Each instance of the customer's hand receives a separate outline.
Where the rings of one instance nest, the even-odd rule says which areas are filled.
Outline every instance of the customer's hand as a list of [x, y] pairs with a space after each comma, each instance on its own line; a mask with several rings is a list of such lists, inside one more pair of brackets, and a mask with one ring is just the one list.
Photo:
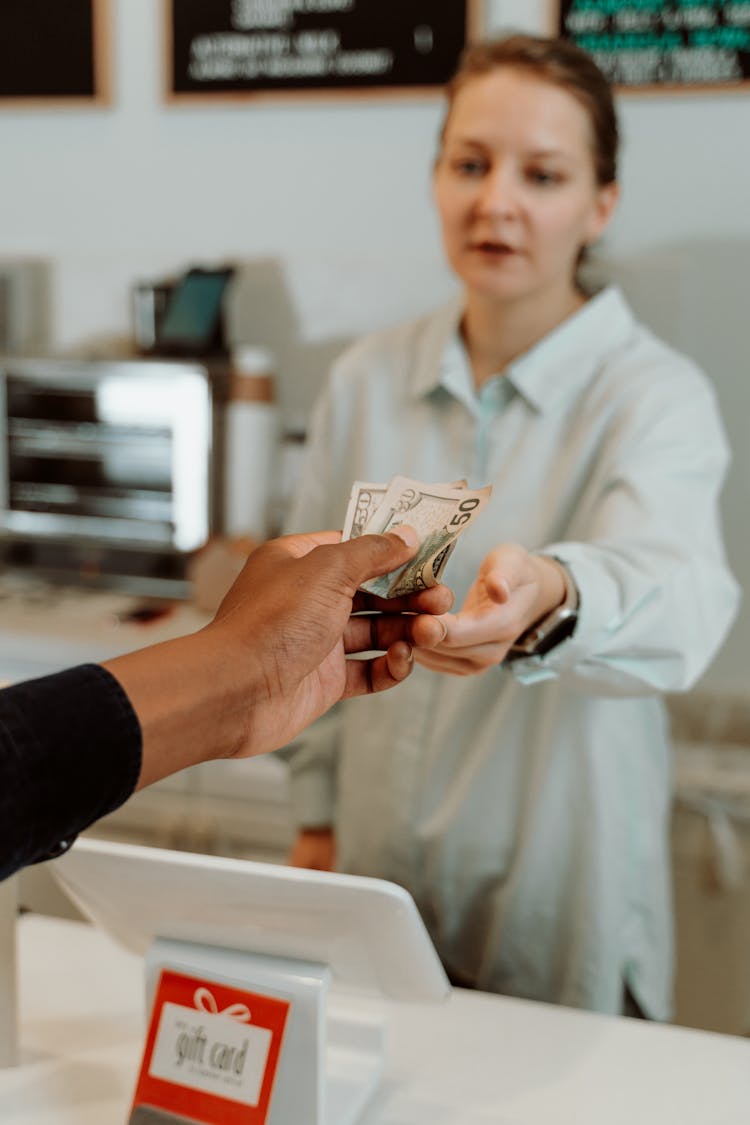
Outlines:
[[[409, 597], [387, 601], [362, 593], [357, 587], [368, 578], [396, 569], [416, 553], [417, 535], [409, 528], [398, 528], [398, 532], [382, 536], [367, 535], [341, 544], [339, 532], [289, 536], [267, 543], [251, 554], [241, 574], [223, 601], [212, 624], [205, 629], [227, 652], [227, 675], [246, 676], [248, 686], [244, 730], [234, 754], [256, 754], [285, 744], [339, 699], [384, 690], [407, 678], [412, 666], [412, 646], [437, 644], [446, 629], [436, 616], [451, 606], [452, 594], [442, 585]], [[347, 660], [346, 655], [377, 650], [385, 654], [361, 660]], [[361, 610], [378, 610], [374, 615], [351, 616]]]
[[[361, 582], [399, 567], [416, 553], [417, 537], [412, 529], [399, 527], [398, 532], [340, 543], [340, 532], [291, 536], [267, 542], [252, 553], [210, 624], [195, 633], [106, 661], [104, 665], [120, 681], [139, 719], [143, 747], [139, 789], [182, 768], [213, 758], [253, 756], [285, 745], [340, 698], [391, 688], [408, 676], [412, 666], [412, 645], [436, 645], [446, 632], [439, 615], [451, 607], [453, 594], [443, 585], [389, 603], [358, 591]], [[380, 652], [363, 660], [347, 660], [348, 654]], [[359, 610], [375, 611], [373, 616], [352, 616]]]
[[460, 610], [454, 614], [446, 614], [442, 619], [446, 626], [446, 636], [436, 647], [417, 651], [414, 658], [421, 664], [433, 670], [463, 676], [481, 673], [503, 661], [510, 647], [519, 636], [564, 600], [565, 584], [560, 565], [550, 557], [532, 554], [519, 544], [509, 543], [494, 548], [485, 558]]

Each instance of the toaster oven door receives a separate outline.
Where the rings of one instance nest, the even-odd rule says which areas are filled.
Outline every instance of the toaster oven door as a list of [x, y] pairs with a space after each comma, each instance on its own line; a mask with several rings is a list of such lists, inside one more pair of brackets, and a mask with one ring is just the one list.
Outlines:
[[41, 540], [78, 540], [149, 551], [191, 552], [208, 538], [210, 522], [212, 439], [212, 396], [208, 371], [200, 365], [165, 362], [82, 363], [76, 361], [22, 360], [6, 362], [3, 373], [5, 436], [3, 494], [0, 525], [7, 537]]

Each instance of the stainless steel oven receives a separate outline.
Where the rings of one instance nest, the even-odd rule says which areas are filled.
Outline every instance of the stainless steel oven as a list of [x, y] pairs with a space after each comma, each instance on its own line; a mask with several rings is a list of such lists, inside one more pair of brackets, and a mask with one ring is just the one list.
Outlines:
[[0, 539], [6, 561], [37, 567], [48, 574], [154, 593], [186, 593], [185, 566], [190, 553], [205, 543], [212, 528], [217, 486], [217, 406], [211, 371], [200, 363], [167, 361], [126, 361], [110, 362], [25, 358], [0, 361], [0, 415], [3, 421], [0, 466]]

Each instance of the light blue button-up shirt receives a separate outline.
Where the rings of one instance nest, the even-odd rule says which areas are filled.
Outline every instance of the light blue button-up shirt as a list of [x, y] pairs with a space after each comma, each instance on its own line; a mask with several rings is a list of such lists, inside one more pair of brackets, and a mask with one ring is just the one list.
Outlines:
[[447, 968], [486, 989], [617, 1013], [626, 981], [648, 1014], [663, 1019], [670, 1013], [672, 972], [668, 836], [670, 777], [667, 724], [659, 692], [687, 689], [704, 670], [732, 622], [739, 594], [723, 557], [717, 498], [727, 465], [727, 448], [711, 387], [698, 368], [636, 323], [619, 291], [610, 287], [477, 392], [459, 333], [460, 301], [419, 320], [361, 340], [336, 364], [314, 415], [302, 487], [289, 522], [290, 531], [341, 526], [353, 480], [387, 481], [396, 472], [427, 481], [467, 478], [470, 485], [494, 485], [489, 506], [461, 538], [444, 574], [460, 604], [486, 552], [503, 541], [554, 554], [569, 566], [581, 595], [576, 633], [550, 653], [465, 678], [416, 668], [407, 682], [387, 694], [346, 702], [313, 727], [289, 752], [295, 808], [300, 825], [335, 825], [341, 870], [393, 879], [412, 891]]

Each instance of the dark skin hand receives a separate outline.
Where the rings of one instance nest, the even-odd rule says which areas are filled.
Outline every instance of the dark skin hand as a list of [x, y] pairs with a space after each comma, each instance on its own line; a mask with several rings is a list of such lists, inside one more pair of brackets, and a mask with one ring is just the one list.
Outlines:
[[[367, 579], [394, 570], [416, 554], [417, 536], [411, 528], [399, 528], [397, 533], [340, 543], [340, 531], [290, 536], [267, 542], [253, 552], [209, 625], [195, 633], [107, 661], [104, 666], [121, 682], [138, 716], [143, 734], [143, 762], [138, 788], [185, 767], [211, 758], [251, 756], [282, 747], [338, 700], [395, 686], [412, 672], [414, 646], [437, 646], [447, 633], [440, 616], [452, 606], [452, 593], [442, 585], [406, 598], [384, 602], [357, 589]], [[348, 655], [375, 650], [381, 654], [360, 660], [347, 660]], [[352, 616], [365, 609], [376, 616]]]
[[[267, 545], [261, 562], [256, 551], [245, 564], [254, 568], [252, 598], [256, 620], [251, 639], [254, 653], [262, 650], [261, 691], [251, 715], [253, 745], [283, 745], [338, 700], [387, 689], [406, 679], [412, 668], [412, 647], [433, 647], [443, 639], [447, 627], [436, 617], [452, 605], [452, 593], [441, 585], [412, 596], [385, 601], [357, 589], [368, 573], [387, 573], [414, 555], [416, 535], [410, 528], [400, 529], [408, 543], [400, 535], [364, 536], [346, 543], [338, 543], [339, 533], [322, 533], [317, 536], [289, 536]], [[247, 597], [237, 582], [219, 607], [214, 625], [230, 624], [246, 607]], [[374, 649], [385, 654], [365, 660], [347, 660], [345, 656]], [[290, 590], [304, 591], [304, 612], [300, 614], [291, 598]], [[310, 539], [317, 539], [318, 545], [310, 551]], [[279, 708], [285, 710], [282, 729]], [[351, 616], [364, 611], [375, 615]], [[263, 707], [269, 707], [268, 722]]]

